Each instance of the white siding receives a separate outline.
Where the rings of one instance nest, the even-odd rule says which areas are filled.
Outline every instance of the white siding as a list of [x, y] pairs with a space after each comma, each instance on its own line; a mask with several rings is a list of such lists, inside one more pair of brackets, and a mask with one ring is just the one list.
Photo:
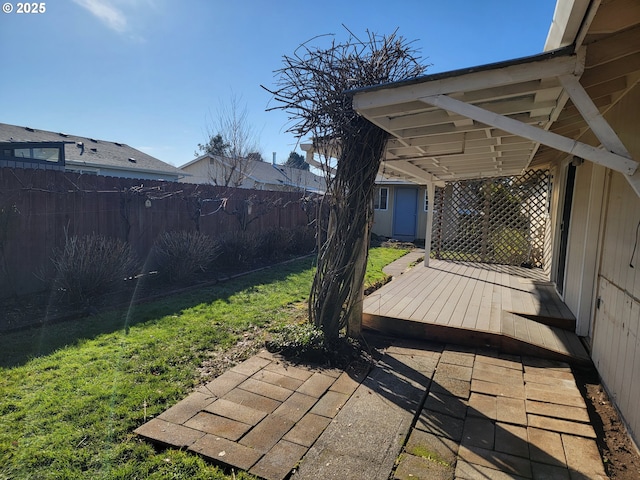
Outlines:
[[[616, 403], [636, 443], [640, 443], [640, 346], [639, 335], [640, 313], [640, 253], [638, 244], [632, 259], [640, 223], [640, 199], [620, 173], [611, 172], [610, 185], [604, 208], [600, 266], [597, 278], [598, 285], [597, 296], [600, 300], [600, 307], [595, 312], [595, 319], [592, 348], [592, 357], [604, 384]], [[636, 87], [606, 115], [608, 120], [634, 158], [640, 158], [640, 136], [638, 130], [640, 123], [640, 85]]]
[[566, 268], [566, 282], [564, 290], [564, 300], [577, 319], [577, 334], [581, 336], [590, 336], [590, 326], [592, 315], [593, 297], [595, 276], [597, 271], [597, 254], [606, 168], [586, 162], [577, 168], [569, 234], [569, 244]]
[[623, 415], [636, 442], [640, 436], [640, 341], [638, 334], [640, 319], [640, 256], [637, 251], [632, 263], [635, 268], [630, 267], [635, 240], [636, 228], [640, 220], [640, 200], [621, 175], [616, 173], [612, 177], [602, 255], [598, 292], [600, 307], [596, 312], [592, 353], [593, 361], [601, 376], [603, 381]]

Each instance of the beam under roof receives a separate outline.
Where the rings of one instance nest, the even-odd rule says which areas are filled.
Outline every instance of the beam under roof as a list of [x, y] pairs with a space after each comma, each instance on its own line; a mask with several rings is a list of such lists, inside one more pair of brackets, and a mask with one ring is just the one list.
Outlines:
[[[638, 165], [598, 111], [598, 103], [593, 102], [579, 80], [584, 71], [587, 54], [585, 47], [577, 51], [571, 46], [531, 57], [423, 77], [416, 79], [352, 91], [354, 109], [391, 135], [384, 166], [391, 170], [394, 163], [401, 162], [403, 174], [419, 184], [430, 176], [435, 180], [458, 180], [478, 177], [520, 174], [528, 167], [541, 145], [606, 166], [624, 174], [640, 195]], [[559, 116], [570, 98], [578, 117], [596, 132], [605, 148], [598, 148], [548, 130]], [[602, 83], [589, 78], [592, 90]]]

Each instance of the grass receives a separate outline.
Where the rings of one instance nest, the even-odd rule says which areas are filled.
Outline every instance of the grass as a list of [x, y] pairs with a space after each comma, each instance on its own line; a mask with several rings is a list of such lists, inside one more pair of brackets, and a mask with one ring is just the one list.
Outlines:
[[[215, 353], [230, 350], [250, 332], [287, 323], [300, 316], [292, 306], [307, 300], [313, 273], [312, 259], [304, 259], [253, 274], [213, 287], [193, 291], [151, 303], [24, 332], [3, 335], [0, 342], [0, 479], [139, 479], [209, 479], [252, 478], [246, 473], [225, 472], [194, 455], [171, 449], [158, 451], [132, 433], [135, 428], [186, 396], [200, 381], [198, 367]], [[399, 255], [387, 256], [386, 249], [372, 249], [370, 270], [379, 270], [384, 262]]]
[[388, 281], [388, 277], [382, 270], [383, 267], [391, 263], [397, 259], [407, 254], [410, 251], [405, 249], [385, 248], [379, 247], [370, 249], [366, 273], [365, 274], [364, 286], [365, 290], [371, 287], [378, 287]]

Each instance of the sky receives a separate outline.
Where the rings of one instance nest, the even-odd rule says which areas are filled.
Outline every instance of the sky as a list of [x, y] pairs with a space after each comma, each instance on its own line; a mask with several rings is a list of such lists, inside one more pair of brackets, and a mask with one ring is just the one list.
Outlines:
[[198, 143], [206, 143], [208, 132], [215, 131], [220, 113], [229, 107], [234, 98], [237, 106], [246, 111], [248, 125], [255, 131], [264, 160], [271, 161], [275, 151], [277, 163], [284, 163], [292, 150], [302, 153], [294, 136], [286, 131], [291, 125], [286, 112], [266, 110], [278, 105], [262, 86], [276, 87], [276, 71], [283, 66], [283, 55], [292, 55], [298, 46], [319, 35], [334, 35], [337, 42], [348, 40], [347, 28], [358, 36], [371, 32], [387, 36], [396, 30], [418, 50], [430, 74], [542, 53], [553, 15], [556, 0], [323, 0], [319, 2], [300, 0], [55, 0], [40, 3], [43, 13], [17, 13], [19, 2], [2, 0], [4, 13], [0, 13], [0, 122], [127, 144], [178, 167], [194, 159]]

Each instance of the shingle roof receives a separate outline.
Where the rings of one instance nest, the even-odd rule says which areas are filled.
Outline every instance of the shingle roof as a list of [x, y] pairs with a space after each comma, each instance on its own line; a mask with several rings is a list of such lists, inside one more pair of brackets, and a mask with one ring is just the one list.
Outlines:
[[69, 134], [40, 130], [32, 128], [0, 123], [0, 142], [71, 142], [65, 145], [65, 157], [67, 165], [93, 167], [98, 167], [136, 172], [140, 172], [170, 175], [175, 178], [185, 174], [177, 168], [130, 146], [125, 144]]
[[299, 169], [283, 165], [275, 165], [271, 163], [256, 161], [252, 160], [253, 165], [250, 171], [249, 177], [256, 181], [267, 184], [280, 185], [288, 185], [304, 187], [311, 189], [325, 191], [324, 179], [306, 170]]
[[[243, 161], [246, 177], [249, 182], [243, 182], [243, 185], [246, 189], [252, 183], [278, 187], [289, 186], [297, 188], [303, 188], [310, 191], [319, 192], [324, 192], [326, 189], [325, 179], [308, 171], [287, 166], [249, 159], [244, 159]], [[205, 161], [208, 163], [210, 158], [222, 163], [226, 163], [233, 162], [224, 157], [205, 154], [181, 166], [184, 171], [189, 171], [185, 168]]]

